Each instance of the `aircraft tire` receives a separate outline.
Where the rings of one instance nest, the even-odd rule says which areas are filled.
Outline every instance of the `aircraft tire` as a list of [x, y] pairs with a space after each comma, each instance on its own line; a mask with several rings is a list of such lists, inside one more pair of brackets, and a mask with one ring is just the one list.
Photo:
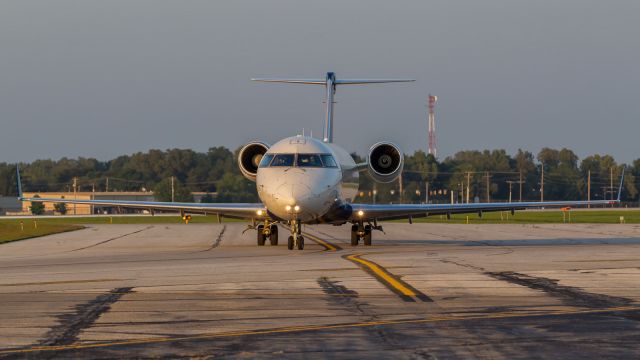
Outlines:
[[357, 246], [359, 241], [358, 237], [357, 232], [352, 231], [351, 234], [351, 246]]
[[364, 245], [367, 246], [371, 246], [372, 240], [372, 234], [371, 227], [370, 225], [366, 225], [365, 228], [365, 234], [363, 240]]
[[274, 246], [278, 245], [278, 229], [277, 225], [272, 225], [271, 228], [271, 234], [269, 238], [270, 242], [271, 245]]
[[263, 232], [264, 225], [258, 225], [257, 230], [257, 245], [260, 246], [264, 246], [266, 238]]
[[299, 236], [298, 239], [297, 249], [299, 250], [303, 250], [304, 248], [304, 238], [301, 236]]
[[294, 243], [293, 236], [289, 236], [288, 239], [288, 248], [289, 250], [293, 250], [294, 246]]

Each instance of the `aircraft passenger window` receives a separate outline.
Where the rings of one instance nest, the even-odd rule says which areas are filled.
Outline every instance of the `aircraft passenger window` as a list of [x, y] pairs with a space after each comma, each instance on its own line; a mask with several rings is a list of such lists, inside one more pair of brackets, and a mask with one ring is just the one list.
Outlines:
[[319, 155], [315, 154], [298, 154], [297, 159], [297, 166], [300, 167], [321, 167], [323, 166]]
[[277, 154], [279, 155], [275, 155], [272, 161], [270, 166], [273, 167], [290, 167], [294, 165], [294, 158], [295, 158], [294, 154]]
[[259, 168], [267, 167], [273, 158], [275, 156], [271, 154], [266, 154], [268, 155], [264, 155], [259, 164]]
[[325, 154], [327, 155], [321, 155], [322, 159], [323, 162], [325, 167], [338, 167], [332, 155], [331, 155]]

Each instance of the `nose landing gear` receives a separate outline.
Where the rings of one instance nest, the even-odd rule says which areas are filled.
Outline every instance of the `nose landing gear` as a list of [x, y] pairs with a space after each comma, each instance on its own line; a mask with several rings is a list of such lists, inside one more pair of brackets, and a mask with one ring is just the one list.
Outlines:
[[301, 234], [301, 223], [297, 220], [292, 220], [290, 223], [291, 227], [291, 231], [292, 235], [288, 237], [288, 249], [293, 251], [294, 247], [300, 250], [304, 250], [304, 238]]
[[351, 246], [357, 246], [360, 240], [363, 240], [363, 244], [366, 246], [370, 246], [372, 243], [372, 225], [364, 225], [361, 221], [360, 223], [352, 225], [351, 230]]

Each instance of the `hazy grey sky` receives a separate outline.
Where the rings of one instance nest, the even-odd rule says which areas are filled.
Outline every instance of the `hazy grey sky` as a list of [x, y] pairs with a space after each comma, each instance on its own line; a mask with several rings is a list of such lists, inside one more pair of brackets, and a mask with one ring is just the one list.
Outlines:
[[36, 1], [14, 0], [0, 3], [0, 161], [29, 161], [33, 159], [86, 156], [106, 160], [119, 155], [156, 148], [191, 148], [202, 151], [220, 144], [234, 149], [252, 138], [272, 142], [300, 132], [303, 127], [320, 137], [323, 123], [322, 87], [251, 83], [248, 78], [258, 76], [322, 77], [326, 71], [335, 71], [338, 77], [414, 77], [417, 83], [338, 88], [335, 118], [335, 141], [351, 151], [365, 152], [369, 145], [382, 139], [396, 141], [407, 153], [427, 146], [426, 97], [429, 92], [439, 96], [436, 115], [439, 158], [463, 149], [525, 148], [536, 153], [543, 147], [569, 147], [582, 156], [606, 152], [625, 162], [640, 158], [640, 1], [545, 0], [517, 1], [297, 1], [130, 1]]

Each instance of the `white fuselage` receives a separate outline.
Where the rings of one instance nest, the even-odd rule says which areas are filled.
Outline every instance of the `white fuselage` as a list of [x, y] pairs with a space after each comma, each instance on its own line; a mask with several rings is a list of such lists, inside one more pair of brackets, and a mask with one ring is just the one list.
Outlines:
[[[345, 203], [352, 201], [358, 189], [358, 173], [355, 162], [345, 150], [331, 143], [325, 143], [320, 140], [303, 136], [296, 136], [282, 140], [270, 147], [263, 157], [265, 161], [257, 170], [256, 184], [259, 197], [270, 213], [283, 220], [298, 220], [304, 223], [327, 221], [324, 217], [333, 209]], [[320, 163], [313, 162], [317, 159], [323, 159]]]

